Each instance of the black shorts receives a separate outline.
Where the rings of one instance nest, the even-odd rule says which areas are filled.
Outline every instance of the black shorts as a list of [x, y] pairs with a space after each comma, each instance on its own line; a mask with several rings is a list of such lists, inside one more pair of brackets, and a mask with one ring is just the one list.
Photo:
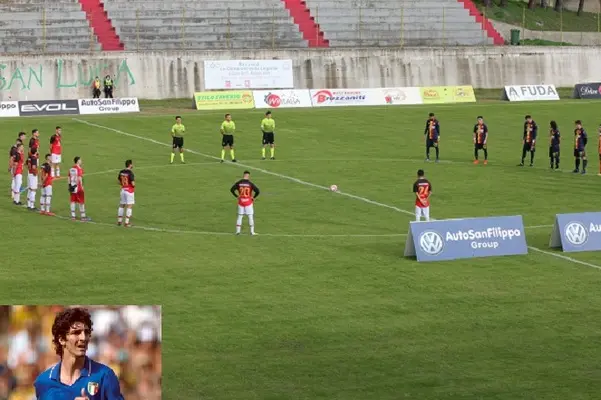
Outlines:
[[180, 149], [184, 147], [184, 138], [182, 137], [173, 137], [173, 146], [171, 146], [175, 149], [176, 148], [180, 148]]
[[486, 144], [481, 143], [477, 143], [474, 145], [476, 150], [482, 150], [487, 148]]
[[560, 147], [558, 146], [550, 146], [549, 149], [549, 157], [553, 157], [555, 154], [559, 155], [560, 151]]
[[427, 148], [436, 147], [438, 144], [438, 140], [434, 140], [429, 138], [427, 138], [426, 142], [426, 146]]
[[225, 146], [233, 147], [234, 143], [234, 136], [232, 135], [223, 135], [222, 138], [222, 147], [227, 147]]
[[274, 133], [272, 132], [263, 132], [262, 144], [265, 145], [270, 144], [270, 145], [274, 144]]
[[528, 152], [534, 152], [535, 150], [535, 148], [532, 143], [524, 143], [523, 146], [523, 151]]
[[586, 156], [586, 154], [584, 150], [582, 150], [574, 149], [574, 157], [582, 157]]

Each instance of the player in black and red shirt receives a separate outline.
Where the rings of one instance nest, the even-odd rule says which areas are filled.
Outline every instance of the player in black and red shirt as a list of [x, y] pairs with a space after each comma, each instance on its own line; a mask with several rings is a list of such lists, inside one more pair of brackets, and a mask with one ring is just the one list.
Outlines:
[[488, 164], [488, 152], [487, 148], [488, 130], [487, 126], [484, 122], [482, 116], [478, 116], [476, 126], [475, 124], [473, 132], [474, 152], [474, 164], [478, 164], [479, 150], [483, 150], [484, 154], [484, 165]]
[[440, 130], [440, 125], [434, 113], [430, 113], [428, 118], [426, 122], [424, 134], [426, 139], [426, 161], [430, 161], [430, 148], [433, 147], [435, 148], [436, 158], [436, 162], [439, 162], [439, 152]]
[[534, 166], [533, 165], [535, 152], [535, 146], [538, 128], [536, 123], [530, 115], [526, 115], [525, 119], [523, 135], [523, 146], [522, 153], [521, 162], [518, 166], [524, 166], [524, 163], [527, 153], [530, 152], [530, 167]]
[[238, 200], [238, 216], [236, 224], [236, 233], [238, 236], [241, 232], [242, 219], [244, 215], [248, 216], [251, 235], [255, 235], [254, 226], [254, 200], [259, 196], [260, 192], [259, 188], [255, 184], [250, 181], [250, 171], [244, 171], [242, 179], [238, 181], [231, 187], [230, 191]]
[[38, 149], [40, 144], [39, 141], [39, 130], [37, 129], [33, 129], [32, 131], [32, 135], [29, 141], [29, 150], [31, 155], [31, 149], [35, 148]]
[[27, 206], [28, 210], [33, 211], [38, 211], [35, 206], [37, 187], [38, 189], [38, 149], [34, 147], [30, 149], [29, 154], [27, 161], [28, 173], [28, 185]]
[[134, 193], [135, 191], [135, 178], [132, 170], [133, 168], [133, 161], [128, 159], [125, 163], [125, 168], [119, 172], [118, 178], [118, 182], [121, 188], [119, 208], [118, 209], [118, 225], [122, 225], [124, 213], [125, 211], [125, 227], [130, 227], [130, 219], [132, 215], [132, 208], [135, 203]]
[[413, 188], [413, 192], [416, 196], [415, 205], [415, 214], [416, 220], [418, 223], [423, 215], [426, 222], [430, 221], [430, 198], [432, 191], [432, 186], [428, 179], [426, 179], [424, 171], [421, 169], [417, 171], [417, 179], [414, 183]]
[[[17, 151], [19, 144], [24, 144], [25, 138], [26, 140], [26, 135], [24, 132], [20, 132], [16, 141], [11, 147], [9, 151], [8, 164], [8, 171], [11, 176], [11, 180], [12, 178], [13, 172], [13, 158], [15, 155]], [[9, 191], [9, 194], [12, 200], [13, 197], [12, 182], [12, 180], [11, 182], [11, 187]]]
[[560, 146], [561, 136], [556, 121], [550, 121], [550, 142], [549, 149], [550, 169], [559, 169], [560, 157]]

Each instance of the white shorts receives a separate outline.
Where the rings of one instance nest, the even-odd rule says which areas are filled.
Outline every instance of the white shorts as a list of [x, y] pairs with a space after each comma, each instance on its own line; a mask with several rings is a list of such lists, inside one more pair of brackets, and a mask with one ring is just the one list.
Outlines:
[[22, 174], [19, 174], [12, 177], [12, 183], [11, 187], [14, 193], [20, 192], [22, 184]]
[[248, 206], [244, 206], [238, 205], [238, 215], [254, 215], [254, 209], [252, 204]]
[[430, 207], [422, 207], [416, 206], [415, 208], [415, 212], [416, 220], [419, 221], [422, 216], [427, 220], [431, 219], [430, 218]]
[[37, 190], [38, 186], [38, 175], [28, 174], [28, 188], [32, 190]]
[[50, 186], [42, 187], [42, 196], [51, 197], [52, 195], [52, 185], [48, 185]]
[[128, 205], [132, 205], [135, 204], [135, 198], [134, 193], [131, 193], [125, 190], [121, 190], [120, 197], [120, 204]]
[[51, 154], [51, 163], [54, 164], [60, 164], [62, 162], [62, 158], [60, 154]]

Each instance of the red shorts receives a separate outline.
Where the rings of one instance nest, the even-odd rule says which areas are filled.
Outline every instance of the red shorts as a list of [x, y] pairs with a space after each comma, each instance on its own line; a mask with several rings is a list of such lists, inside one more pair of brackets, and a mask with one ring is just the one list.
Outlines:
[[82, 192], [72, 193], [70, 195], [70, 201], [71, 203], [84, 204], [85, 202], [85, 198], [83, 190]]

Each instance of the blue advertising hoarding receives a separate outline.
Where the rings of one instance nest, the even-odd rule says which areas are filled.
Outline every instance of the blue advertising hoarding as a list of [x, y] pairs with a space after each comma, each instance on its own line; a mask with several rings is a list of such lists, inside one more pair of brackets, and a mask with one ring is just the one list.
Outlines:
[[561, 247], [564, 252], [601, 251], [601, 212], [588, 212], [585, 213], [557, 214], [549, 246], [553, 248]]
[[502, 217], [491, 217], [439, 220], [427, 222], [411, 222], [404, 253], [406, 257], [416, 257], [418, 262], [427, 261], [438, 261], [468, 258], [513, 255], [523, 255], [528, 253], [522, 216], [506, 216]]

